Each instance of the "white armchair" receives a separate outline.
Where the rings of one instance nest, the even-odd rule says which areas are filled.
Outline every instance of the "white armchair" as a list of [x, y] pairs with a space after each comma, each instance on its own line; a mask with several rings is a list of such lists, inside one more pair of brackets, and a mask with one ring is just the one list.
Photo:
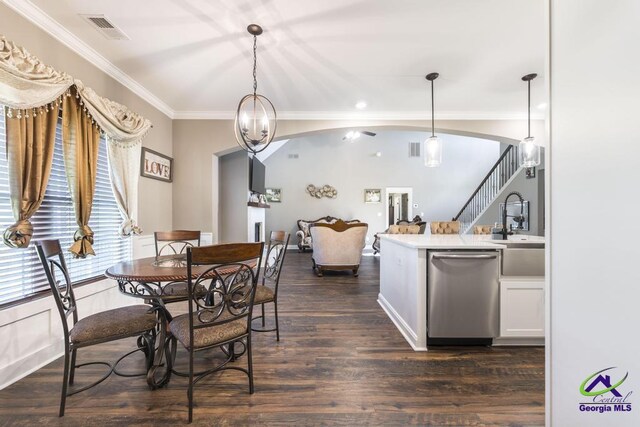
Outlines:
[[341, 220], [339, 220], [332, 224], [328, 224], [318, 223], [310, 225], [309, 229], [313, 242], [313, 256], [312, 258], [314, 270], [318, 276], [322, 276], [324, 270], [352, 270], [354, 275], [357, 276], [368, 227], [367, 223], [354, 223], [348, 224]]

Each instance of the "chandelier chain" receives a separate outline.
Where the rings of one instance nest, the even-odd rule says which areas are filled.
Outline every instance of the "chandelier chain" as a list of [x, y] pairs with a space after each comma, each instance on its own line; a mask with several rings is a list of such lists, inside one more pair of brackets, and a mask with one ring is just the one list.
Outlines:
[[257, 91], [257, 36], [254, 35], [253, 52], [253, 61], [254, 59], [253, 66], [253, 92], [255, 98]]

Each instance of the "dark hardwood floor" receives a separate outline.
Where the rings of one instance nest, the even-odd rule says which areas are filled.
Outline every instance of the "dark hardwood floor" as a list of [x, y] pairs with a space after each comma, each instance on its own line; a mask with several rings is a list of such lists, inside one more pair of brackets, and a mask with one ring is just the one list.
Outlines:
[[[277, 344], [274, 333], [253, 333], [255, 394], [249, 395], [247, 377], [236, 370], [210, 376], [195, 388], [194, 424], [199, 425], [442, 425], [459, 426], [500, 425], [544, 425], [544, 348], [445, 347], [423, 352], [413, 351], [377, 303], [379, 258], [363, 257], [360, 276], [355, 278], [349, 273], [328, 273], [321, 279], [312, 274], [310, 255], [289, 252], [285, 261], [280, 292], [281, 341]], [[186, 379], [174, 376], [166, 388], [150, 391], [144, 379], [112, 376], [99, 386], [68, 398], [65, 418], [57, 418], [63, 361], [59, 359], [0, 392], [0, 425], [105, 425], [110, 426], [187, 424]], [[79, 351], [78, 362], [115, 358], [136, 343], [133, 339]], [[99, 375], [101, 369], [88, 367], [77, 370], [76, 383], [80, 385]], [[142, 357], [136, 356], [122, 366], [131, 369], [142, 367]], [[178, 354], [178, 368], [186, 369], [185, 351]], [[235, 363], [246, 366], [244, 357]], [[218, 357], [212, 353], [208, 360]]]

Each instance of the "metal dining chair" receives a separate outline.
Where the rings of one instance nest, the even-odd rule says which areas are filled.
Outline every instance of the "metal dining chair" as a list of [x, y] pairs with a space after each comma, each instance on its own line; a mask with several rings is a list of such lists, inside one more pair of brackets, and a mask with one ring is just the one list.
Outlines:
[[[36, 250], [42, 264], [56, 303], [62, 323], [65, 349], [63, 381], [59, 412], [59, 416], [63, 417], [67, 397], [86, 390], [99, 384], [113, 373], [122, 377], [144, 376], [153, 363], [155, 345], [157, 318], [152, 307], [140, 304], [108, 310], [79, 319], [77, 306], [72, 284], [60, 244], [58, 240], [43, 240], [35, 243]], [[120, 357], [115, 363], [101, 362], [93, 362], [76, 365], [77, 349], [136, 336], [138, 336], [137, 348]], [[69, 391], [68, 387], [74, 384], [75, 368], [94, 364], [106, 365], [109, 369], [105, 375], [90, 385]], [[146, 358], [146, 372], [138, 374], [129, 374], [118, 372], [117, 366], [120, 361], [139, 350], [143, 351]], [[69, 316], [72, 320], [70, 329], [69, 325]]]
[[186, 249], [189, 247], [193, 247], [200, 246], [201, 236], [201, 231], [181, 230], [174, 230], [172, 231], [164, 231], [154, 232], [155, 248], [156, 256], [169, 255], [175, 255], [186, 254]]
[[[160, 231], [154, 232], [154, 238], [156, 257], [169, 256], [184, 256], [185, 259], [178, 261], [180, 263], [186, 263], [186, 253], [187, 249], [200, 246], [201, 240], [201, 232], [189, 230], [173, 230], [171, 231]], [[177, 281], [164, 284], [161, 288], [163, 293], [160, 296], [164, 304], [176, 302], [188, 301], [187, 288], [187, 283], [182, 281]], [[202, 294], [206, 291], [201, 285], [198, 292]]]
[[[166, 343], [167, 348], [167, 363], [173, 374], [189, 378], [188, 391], [188, 420], [192, 423], [193, 415], [193, 394], [195, 384], [209, 375], [224, 370], [238, 370], [248, 375], [250, 394], [254, 393], [251, 339], [251, 321], [255, 295], [262, 258], [264, 243], [237, 243], [187, 248], [187, 264], [189, 312], [173, 318], [168, 324], [169, 338]], [[194, 354], [199, 351], [219, 347], [227, 356], [223, 362], [212, 368], [199, 372], [194, 372]], [[177, 341], [189, 352], [189, 372], [180, 372], [173, 368], [177, 351]], [[228, 365], [246, 352], [247, 356], [247, 369]], [[194, 278], [192, 272], [192, 266], [207, 266], [205, 270]], [[208, 290], [203, 298], [196, 291], [200, 284]], [[241, 354], [235, 353], [235, 344], [243, 345], [244, 349]]]
[[[283, 264], [290, 237], [290, 234], [284, 231], [272, 231], [270, 235], [269, 243], [266, 255], [262, 279], [262, 284], [257, 287], [254, 305], [261, 304], [261, 315], [253, 318], [252, 322], [261, 318], [262, 328], [252, 327], [253, 332], [276, 332], [276, 338], [279, 342], [278, 298], [278, 287]], [[275, 328], [265, 329], [265, 304], [272, 302], [274, 306], [275, 324]]]

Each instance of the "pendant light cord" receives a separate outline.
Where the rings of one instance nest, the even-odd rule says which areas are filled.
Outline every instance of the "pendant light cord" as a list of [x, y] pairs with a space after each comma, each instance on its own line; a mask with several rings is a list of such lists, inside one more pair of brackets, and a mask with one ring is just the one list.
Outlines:
[[529, 80], [527, 81], [528, 85], [528, 138], [532, 137], [531, 136], [530, 127], [530, 117], [531, 103], [530, 99], [531, 95], [530, 84], [531, 84], [531, 80]]
[[432, 131], [432, 137], [436, 136], [435, 135], [434, 120], [434, 82], [435, 81], [431, 80], [431, 105], [432, 109], [431, 113]]
[[257, 37], [258, 36], [254, 35], [253, 52], [253, 61], [254, 59], [253, 68], [253, 91], [254, 99], [257, 93]]

